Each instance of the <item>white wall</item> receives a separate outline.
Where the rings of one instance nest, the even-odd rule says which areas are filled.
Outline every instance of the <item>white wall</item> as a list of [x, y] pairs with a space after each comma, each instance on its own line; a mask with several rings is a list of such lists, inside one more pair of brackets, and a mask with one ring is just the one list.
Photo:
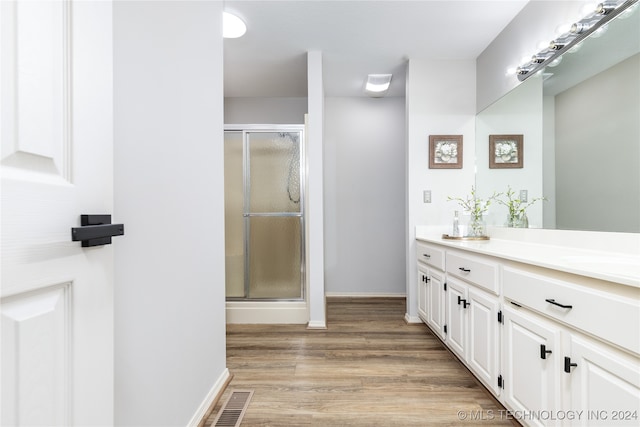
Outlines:
[[284, 97], [278, 98], [240, 97], [224, 99], [224, 124], [304, 124], [304, 116], [307, 112], [308, 106], [308, 102], [307, 98], [298, 98]]
[[[415, 266], [415, 226], [421, 225], [444, 226], [443, 232], [450, 231], [454, 211], [460, 209], [455, 202], [447, 202], [447, 196], [463, 196], [468, 194], [474, 182], [475, 150], [475, 114], [476, 72], [474, 60], [429, 61], [411, 59], [408, 64], [407, 75], [406, 109], [407, 113], [406, 182], [406, 245], [407, 315], [412, 321], [417, 319], [417, 272]], [[459, 135], [463, 135], [463, 169], [429, 169], [429, 135]], [[428, 204], [423, 203], [423, 190], [432, 190], [432, 203]]]
[[221, 2], [148, 1], [144, 2], [114, 2], [115, 217], [126, 225], [126, 236], [117, 242], [116, 255], [115, 322], [115, 424], [131, 426], [185, 426], [195, 421], [226, 376], [225, 343], [223, 145], [223, 116]]
[[326, 316], [324, 262], [325, 251], [324, 244], [324, 195], [323, 172], [324, 118], [324, 92], [322, 51], [310, 51], [307, 56], [308, 64], [308, 94], [307, 141], [307, 210], [306, 216], [307, 224], [307, 274], [309, 294], [309, 322], [308, 327], [321, 329], [326, 327]]
[[405, 216], [404, 196], [405, 158], [404, 152], [405, 98], [360, 98], [326, 98], [325, 105], [324, 173], [325, 207], [325, 287], [327, 294], [340, 295], [405, 295], [405, 256], [403, 235]]

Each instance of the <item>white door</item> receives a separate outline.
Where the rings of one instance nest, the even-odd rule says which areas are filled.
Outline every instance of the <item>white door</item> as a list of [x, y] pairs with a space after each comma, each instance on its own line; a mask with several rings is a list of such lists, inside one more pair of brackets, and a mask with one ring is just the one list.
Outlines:
[[2, 406], [1, 421], [3, 426], [20, 425], [113, 425], [113, 245], [82, 248], [80, 242], [71, 242], [71, 228], [80, 226], [80, 214], [112, 214], [113, 201], [112, 120], [112, 31], [111, 4], [107, 2], [74, 2], [48, 0], [44, 1], [0, 1], [1, 90], [0, 97], [1, 136], [2, 250], [1, 324], [2, 336]]
[[497, 297], [489, 295], [470, 286], [468, 292], [468, 341], [467, 362], [476, 375], [497, 395], [501, 393], [497, 383], [499, 360], [499, 335], [497, 315], [499, 306]]
[[426, 268], [418, 264], [418, 277], [419, 281], [418, 286], [418, 313], [421, 318], [427, 323], [427, 315], [428, 311], [427, 309], [429, 298], [427, 292], [427, 285], [429, 278], [429, 274]]
[[570, 352], [562, 356], [570, 357], [569, 363], [576, 366], [564, 366], [563, 375], [568, 379], [571, 396], [570, 403], [570, 408], [584, 410], [585, 414], [581, 419], [572, 421], [571, 425], [594, 426], [638, 426], [640, 415], [640, 373], [637, 367], [637, 358], [585, 337], [575, 334], [571, 334]]
[[459, 356], [462, 360], [466, 360], [466, 347], [467, 323], [467, 285], [449, 277], [447, 281], [446, 302], [446, 316], [447, 334], [446, 339], [451, 350]]
[[446, 336], [444, 332], [445, 318], [445, 294], [443, 276], [431, 269], [429, 271], [429, 280], [426, 284], [427, 302], [426, 315], [427, 313], [427, 322], [440, 338], [444, 340]]
[[[545, 410], [554, 413], [560, 408], [560, 365], [562, 357], [561, 340], [561, 332], [559, 328], [527, 313], [522, 309], [516, 309], [509, 306], [504, 306], [504, 335], [502, 374], [504, 378], [504, 398], [508, 406], [515, 411], [520, 411], [526, 413]], [[526, 424], [533, 426], [551, 426], [561, 424], [556, 419], [529, 419]]]

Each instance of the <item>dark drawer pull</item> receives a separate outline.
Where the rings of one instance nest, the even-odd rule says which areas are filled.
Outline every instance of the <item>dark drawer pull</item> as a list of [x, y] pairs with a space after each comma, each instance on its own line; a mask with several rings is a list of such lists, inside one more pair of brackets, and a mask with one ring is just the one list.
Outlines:
[[459, 306], [462, 302], [463, 306], [463, 308], [468, 308], [466, 307], [470, 305], [470, 303], [468, 303], [466, 299], [462, 299], [461, 296], [458, 295], [457, 299], [457, 303]]
[[425, 254], [422, 255], [427, 258], [428, 258], [432, 257], [430, 255], [425, 253]]
[[567, 305], [561, 304], [557, 302], [553, 299], [545, 299], [545, 301], [551, 304], [558, 306], [562, 308], [571, 309], [572, 307], [572, 305]]
[[471, 271], [470, 269], [467, 269], [463, 267], [459, 267], [459, 271], [460, 270], [464, 272], [468, 272], [467, 273]]
[[546, 350], [546, 346], [543, 344], [541, 344], [540, 347], [540, 358], [542, 359], [546, 359], [546, 355], [548, 354], [552, 354], [552, 351], [550, 350]]
[[571, 368], [573, 367], [577, 367], [577, 363], [571, 363], [571, 358], [569, 357], [565, 357], [564, 360], [564, 371], [567, 373], [571, 373]]

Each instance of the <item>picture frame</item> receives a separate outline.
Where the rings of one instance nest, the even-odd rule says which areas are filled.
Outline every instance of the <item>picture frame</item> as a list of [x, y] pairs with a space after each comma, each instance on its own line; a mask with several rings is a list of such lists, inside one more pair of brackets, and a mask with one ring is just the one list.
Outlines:
[[429, 135], [429, 169], [461, 169], [463, 166], [463, 135]]
[[523, 168], [523, 135], [519, 134], [513, 135], [489, 135], [489, 169], [512, 168]]

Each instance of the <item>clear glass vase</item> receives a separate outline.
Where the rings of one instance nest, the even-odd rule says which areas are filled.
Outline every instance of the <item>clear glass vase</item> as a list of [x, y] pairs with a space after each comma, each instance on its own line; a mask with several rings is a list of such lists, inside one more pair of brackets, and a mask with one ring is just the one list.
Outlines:
[[481, 237], [486, 236], [486, 223], [482, 215], [471, 215], [467, 229], [467, 237]]
[[523, 213], [519, 215], [508, 215], [506, 223], [506, 227], [517, 228], [528, 228], [529, 224], [528, 223], [528, 218], [526, 214], [527, 213]]

